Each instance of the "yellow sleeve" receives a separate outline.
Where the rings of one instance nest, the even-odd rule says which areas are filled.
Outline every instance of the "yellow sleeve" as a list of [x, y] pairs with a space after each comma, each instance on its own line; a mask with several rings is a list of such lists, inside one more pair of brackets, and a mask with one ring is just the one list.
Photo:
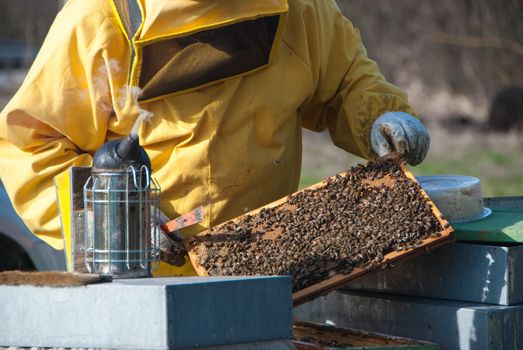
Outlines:
[[0, 114], [0, 176], [17, 212], [22, 218], [31, 231], [55, 248], [63, 248], [53, 178], [71, 166], [91, 165], [93, 153], [105, 140], [110, 113], [111, 83], [107, 77], [111, 64], [107, 48], [107, 30], [114, 25], [104, 13], [99, 1], [85, 1], [71, 0], [57, 16], [39, 53], [20, 89]]
[[315, 131], [322, 131], [328, 127], [334, 144], [351, 153], [367, 159], [375, 157], [370, 141], [370, 131], [374, 120], [387, 111], [402, 111], [413, 114], [405, 93], [395, 86], [387, 82], [380, 72], [376, 63], [367, 57], [367, 53], [358, 31], [343, 15], [333, 0], [298, 0], [302, 5], [302, 21], [307, 38], [306, 41], [297, 40], [298, 45], [307, 47], [297, 49], [309, 64], [314, 88], [314, 92], [301, 108], [302, 126]]

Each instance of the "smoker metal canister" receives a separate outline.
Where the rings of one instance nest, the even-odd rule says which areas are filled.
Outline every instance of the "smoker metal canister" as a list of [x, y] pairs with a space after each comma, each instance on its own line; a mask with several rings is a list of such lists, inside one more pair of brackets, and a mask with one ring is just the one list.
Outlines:
[[85, 246], [86, 250], [86, 264], [89, 271], [119, 278], [147, 277], [158, 264], [158, 230], [154, 216], [157, 212], [157, 203], [159, 199], [159, 186], [150, 176], [150, 162], [144, 150], [138, 144], [137, 139], [129, 138], [107, 142], [96, 154], [91, 177], [84, 188], [84, 196], [86, 212]]

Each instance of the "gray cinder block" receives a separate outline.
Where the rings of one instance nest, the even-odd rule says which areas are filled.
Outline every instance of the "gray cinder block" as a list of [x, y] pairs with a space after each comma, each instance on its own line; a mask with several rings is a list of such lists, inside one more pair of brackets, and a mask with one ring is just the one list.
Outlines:
[[502, 305], [511, 305], [523, 303], [523, 245], [511, 247], [463, 243], [452, 243], [416, 258], [395, 264], [394, 268], [374, 272], [355, 280], [348, 284], [347, 289], [436, 298]]
[[25, 286], [0, 286], [0, 346], [28, 346], [78, 348], [158, 349], [183, 349], [286, 339], [292, 339], [292, 315], [291, 282], [289, 277], [181, 277], [169, 278], [121, 280], [109, 283], [75, 287], [60, 288]]
[[441, 350], [492, 350], [497, 349], [514, 350], [523, 349], [523, 305], [513, 306], [501, 306], [414, 297], [410, 297], [371, 293], [344, 291], [333, 293], [295, 308], [295, 317], [299, 319], [332, 324], [341, 327], [358, 329], [437, 343]]

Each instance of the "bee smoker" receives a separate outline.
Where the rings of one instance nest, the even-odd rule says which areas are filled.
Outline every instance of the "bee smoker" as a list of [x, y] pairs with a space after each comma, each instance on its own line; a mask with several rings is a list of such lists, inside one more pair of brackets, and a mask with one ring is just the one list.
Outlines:
[[151, 166], [149, 157], [143, 148], [139, 145], [138, 136], [132, 134], [125, 138], [106, 142], [95, 154], [90, 176], [83, 188], [84, 198], [84, 247], [86, 268], [89, 272], [121, 278], [151, 277], [151, 271], [157, 268], [159, 263], [159, 230], [156, 219], [160, 190], [159, 185], [151, 176]]

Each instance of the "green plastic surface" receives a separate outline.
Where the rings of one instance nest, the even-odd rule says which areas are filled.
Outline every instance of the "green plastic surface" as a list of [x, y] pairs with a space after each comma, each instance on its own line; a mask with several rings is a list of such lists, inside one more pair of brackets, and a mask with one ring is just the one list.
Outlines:
[[426, 343], [428, 344], [413, 345], [409, 345], [381, 346], [358, 347], [353, 347], [345, 348], [337, 347], [327, 348], [330, 350], [438, 350], [438, 346], [435, 344]]
[[438, 346], [435, 344], [425, 344], [423, 345], [405, 345], [383, 346], [366, 346], [362, 348], [361, 347], [355, 348], [330, 348], [332, 349], [341, 350], [339, 349], [348, 350], [438, 350]]
[[492, 210], [492, 214], [484, 219], [472, 222], [451, 224], [455, 231], [457, 241], [473, 241], [500, 242], [523, 243], [523, 209], [508, 208], [508, 209], [496, 208]]

